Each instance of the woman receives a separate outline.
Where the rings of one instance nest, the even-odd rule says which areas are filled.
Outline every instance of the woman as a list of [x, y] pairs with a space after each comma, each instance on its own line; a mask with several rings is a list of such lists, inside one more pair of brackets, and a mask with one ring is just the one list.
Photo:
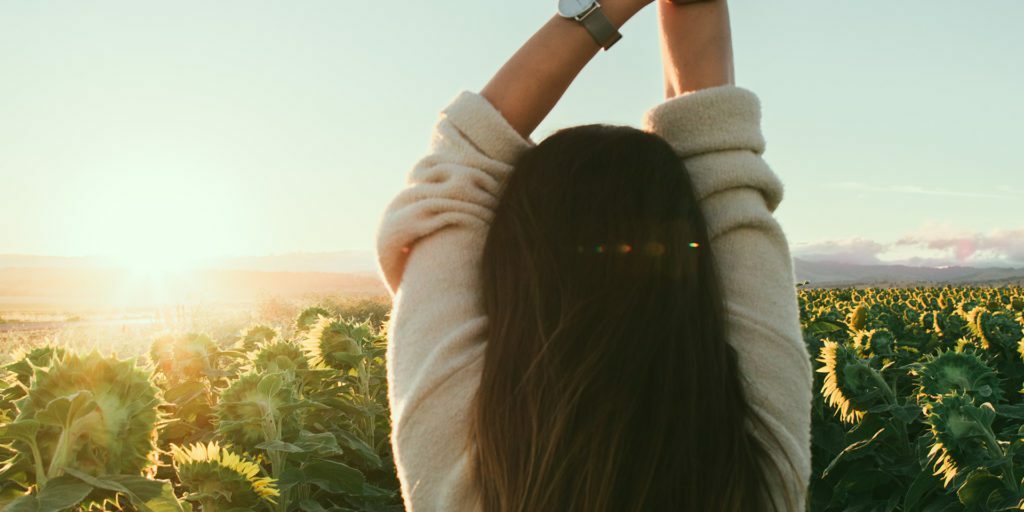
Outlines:
[[[430, 153], [410, 171], [407, 187], [386, 207], [378, 233], [378, 264], [395, 301], [389, 327], [388, 372], [394, 451], [406, 507], [412, 511], [496, 511], [803, 510], [810, 473], [810, 418], [812, 370], [800, 333], [792, 263], [786, 239], [772, 214], [782, 198], [783, 186], [764, 161], [758, 98], [734, 85], [728, 14], [724, 0], [685, 6], [658, 0], [667, 100], [645, 114], [642, 130], [596, 124], [560, 130], [537, 145], [528, 138], [601, 45], [588, 28], [574, 19], [555, 16], [514, 55], [479, 94], [463, 91], [443, 112], [433, 134]], [[600, 9], [617, 29], [652, 0], [604, 0]]]

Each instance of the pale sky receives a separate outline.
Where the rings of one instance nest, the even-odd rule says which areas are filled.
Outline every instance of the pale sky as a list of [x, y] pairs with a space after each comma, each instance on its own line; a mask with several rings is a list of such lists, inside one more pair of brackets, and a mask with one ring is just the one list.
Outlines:
[[[330, 1], [0, 1], [0, 252], [74, 256], [121, 253], [211, 257], [370, 249], [380, 212], [404, 184], [406, 173], [425, 152], [437, 113], [463, 89], [479, 90], [510, 54], [554, 13], [556, 1], [434, 0], [430, 2]], [[859, 261], [961, 262], [1024, 265], [1024, 168], [1021, 164], [1024, 76], [1024, 3], [1020, 0], [904, 0], [900, 1], [744, 0], [732, 2], [738, 83], [762, 98], [768, 161], [786, 185], [786, 196], [777, 214], [796, 253]], [[625, 37], [612, 51], [600, 53], [533, 137], [537, 142], [559, 127], [596, 122], [638, 125], [644, 111], [662, 101], [662, 82], [653, 5], [623, 29]]]

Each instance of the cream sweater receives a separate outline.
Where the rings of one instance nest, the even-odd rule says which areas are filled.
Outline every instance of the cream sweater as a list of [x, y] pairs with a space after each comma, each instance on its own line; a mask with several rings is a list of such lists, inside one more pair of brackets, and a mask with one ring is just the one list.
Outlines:
[[[406, 508], [414, 512], [479, 510], [478, 496], [469, 474], [468, 407], [478, 387], [483, 360], [487, 319], [483, 311], [478, 272], [486, 236], [504, 182], [520, 154], [535, 144], [519, 135], [483, 96], [464, 90], [443, 111], [433, 131], [429, 153], [408, 173], [406, 186], [385, 209], [377, 233], [378, 268], [393, 297], [393, 310], [388, 329], [387, 372], [393, 434], [391, 440]], [[670, 141], [689, 171], [709, 228], [711, 251], [723, 281], [730, 343], [736, 348], [749, 400], [760, 411], [796, 466], [799, 480], [771, 474], [774, 489], [787, 484], [803, 503], [810, 477], [810, 416], [813, 374], [809, 355], [802, 340], [792, 261], [785, 235], [773, 215], [783, 196], [783, 185], [761, 157], [766, 146], [760, 130], [760, 106], [756, 95], [744, 89], [725, 85], [668, 100], [645, 113], [642, 127]], [[782, 468], [788, 467], [770, 443], [768, 447]]]

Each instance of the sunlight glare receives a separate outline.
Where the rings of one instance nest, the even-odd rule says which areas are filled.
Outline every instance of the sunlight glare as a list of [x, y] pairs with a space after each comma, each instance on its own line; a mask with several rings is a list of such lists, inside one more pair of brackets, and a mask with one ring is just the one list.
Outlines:
[[169, 274], [187, 271], [195, 268], [195, 262], [192, 256], [188, 254], [163, 251], [138, 251], [140, 252], [125, 253], [117, 255], [112, 258], [114, 265], [129, 271], [133, 275], [140, 277], [164, 277]]

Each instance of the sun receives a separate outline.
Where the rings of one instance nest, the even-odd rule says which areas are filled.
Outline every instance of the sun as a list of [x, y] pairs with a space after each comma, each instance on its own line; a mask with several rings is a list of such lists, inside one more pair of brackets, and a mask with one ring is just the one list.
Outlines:
[[113, 271], [114, 285], [111, 298], [118, 305], [134, 308], [161, 307], [181, 303], [194, 294], [199, 267], [198, 259], [192, 255], [178, 251], [133, 251], [119, 253], [103, 258], [105, 266]]
[[95, 210], [82, 212], [82, 228], [76, 239], [67, 241], [68, 252], [99, 255], [105, 267], [115, 267], [138, 276], [157, 277], [189, 270], [200, 264], [238, 254], [252, 253], [251, 245], [256, 237], [239, 229], [247, 223], [251, 209], [238, 202], [236, 195], [220, 187], [238, 185], [230, 180], [210, 180], [209, 173], [199, 175], [173, 168], [173, 162], [164, 162], [157, 167], [144, 171], [125, 172], [116, 179], [93, 184], [97, 188], [88, 191], [102, 199]]
[[196, 258], [192, 255], [184, 252], [152, 251], [134, 251], [132, 252], [124, 252], [110, 256], [109, 261], [113, 267], [123, 269], [133, 277], [149, 279], [156, 278], [165, 278], [171, 275], [194, 270], [197, 265]]
[[157, 253], [144, 253], [128, 254], [117, 257], [117, 262], [125, 269], [136, 275], [149, 276], [160, 276], [190, 270], [195, 267], [195, 261], [191, 256], [184, 254], [169, 254], [165, 252]]

